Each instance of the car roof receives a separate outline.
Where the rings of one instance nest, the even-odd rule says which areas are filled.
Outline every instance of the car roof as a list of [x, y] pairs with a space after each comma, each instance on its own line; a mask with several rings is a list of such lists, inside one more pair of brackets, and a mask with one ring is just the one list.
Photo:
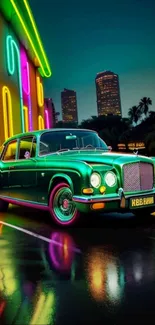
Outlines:
[[4, 143], [5, 144], [7, 144], [10, 140], [14, 140], [18, 138], [20, 138], [24, 136], [39, 136], [43, 134], [43, 133], [54, 132], [66, 131], [70, 132], [71, 130], [71, 132], [76, 131], [76, 132], [79, 131], [90, 131], [96, 133], [96, 131], [88, 129], [71, 128], [53, 128], [51, 129], [47, 129], [32, 131], [22, 133], [14, 135], [14, 136], [7, 139]]

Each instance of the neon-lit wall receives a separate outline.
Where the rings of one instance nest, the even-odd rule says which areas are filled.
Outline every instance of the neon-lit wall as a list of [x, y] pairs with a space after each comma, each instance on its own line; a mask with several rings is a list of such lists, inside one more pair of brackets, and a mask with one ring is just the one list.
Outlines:
[[9, 137], [15, 134], [31, 130], [41, 129], [49, 127], [49, 114], [44, 112], [44, 95], [43, 82], [39, 70], [29, 58], [27, 52], [15, 34], [11, 26], [0, 13], [0, 54], [1, 52], [0, 61], [0, 145]]

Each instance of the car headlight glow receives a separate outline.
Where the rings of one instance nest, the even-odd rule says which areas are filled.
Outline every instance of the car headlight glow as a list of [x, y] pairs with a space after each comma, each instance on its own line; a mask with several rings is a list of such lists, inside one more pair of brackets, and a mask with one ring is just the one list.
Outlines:
[[106, 184], [110, 187], [112, 187], [116, 185], [117, 180], [116, 175], [112, 172], [107, 172], [105, 175], [105, 179], [104, 177]]
[[94, 172], [94, 174], [93, 172], [90, 178], [90, 182], [91, 184], [94, 188], [98, 188], [101, 184], [101, 177], [98, 173]]

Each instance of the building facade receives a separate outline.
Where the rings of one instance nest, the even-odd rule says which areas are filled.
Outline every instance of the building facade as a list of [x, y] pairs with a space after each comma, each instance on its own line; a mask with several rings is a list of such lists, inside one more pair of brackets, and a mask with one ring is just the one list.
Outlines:
[[61, 92], [61, 100], [62, 112], [62, 116], [63, 122], [73, 122], [78, 123], [77, 103], [77, 99], [76, 92], [74, 90], [64, 89], [65, 90]]
[[9, 137], [15, 134], [38, 129], [44, 129], [48, 126], [44, 117], [44, 97], [43, 78], [50, 77], [51, 75], [51, 71], [39, 34], [30, 8], [27, 0], [20, 1], [12, 0], [0, 0], [0, 50], [1, 54], [0, 61], [0, 119], [1, 123], [0, 132], [0, 144]]
[[52, 128], [55, 127], [58, 121], [58, 117], [59, 113], [57, 112], [56, 112], [54, 104], [52, 98], [45, 98], [44, 101], [44, 116], [46, 123], [48, 126], [48, 128]]
[[109, 115], [109, 114], [121, 116], [122, 115], [121, 108], [120, 89], [119, 84], [119, 80], [118, 75], [110, 71], [103, 71], [105, 72], [98, 73], [95, 80], [96, 87], [97, 105], [98, 116], [103, 115]]

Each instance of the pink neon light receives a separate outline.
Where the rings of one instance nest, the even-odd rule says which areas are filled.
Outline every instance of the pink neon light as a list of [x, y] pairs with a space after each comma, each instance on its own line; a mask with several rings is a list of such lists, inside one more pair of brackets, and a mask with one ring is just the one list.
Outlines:
[[21, 69], [22, 81], [22, 85], [24, 93], [28, 96], [30, 94], [30, 90], [29, 75], [29, 66], [27, 60], [27, 56], [25, 51], [22, 47], [20, 52], [21, 64]]
[[28, 92], [27, 90], [27, 95], [30, 95], [30, 81], [29, 68], [29, 64], [30, 63], [26, 62], [26, 66], [27, 78], [27, 88]]
[[30, 80], [29, 69], [29, 65], [26, 52], [25, 52], [24, 48], [21, 48], [20, 52], [21, 66], [22, 85], [23, 89], [23, 95], [24, 99], [26, 102], [26, 106], [28, 106], [29, 114], [29, 130], [31, 131], [33, 129], [32, 124], [32, 111], [31, 102], [30, 85]]
[[48, 111], [49, 110], [45, 109], [45, 113], [46, 123], [46, 128], [49, 129], [50, 128], [49, 117]]

